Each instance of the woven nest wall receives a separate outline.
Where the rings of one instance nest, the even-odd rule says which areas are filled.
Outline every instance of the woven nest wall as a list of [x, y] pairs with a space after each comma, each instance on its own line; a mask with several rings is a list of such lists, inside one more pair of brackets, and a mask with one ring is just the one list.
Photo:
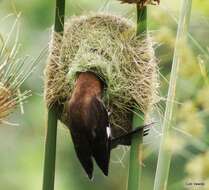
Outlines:
[[[105, 14], [92, 14], [85, 16], [71, 18], [65, 25], [63, 42], [57, 34], [53, 34], [53, 38], [51, 44], [51, 51], [46, 69], [45, 97], [48, 108], [56, 102], [65, 105], [66, 101], [70, 99], [73, 90], [76, 77], [79, 72], [91, 71], [103, 80], [106, 86], [103, 98], [106, 107], [110, 113], [110, 123], [115, 136], [128, 131], [131, 129], [132, 115], [133, 108], [138, 108], [146, 114], [152, 107], [156, 101], [158, 84], [157, 69], [157, 65], [152, 42], [150, 38], [142, 36], [136, 38], [136, 29], [133, 23], [121, 17]], [[66, 120], [65, 108], [61, 116], [61, 120], [64, 124]]]

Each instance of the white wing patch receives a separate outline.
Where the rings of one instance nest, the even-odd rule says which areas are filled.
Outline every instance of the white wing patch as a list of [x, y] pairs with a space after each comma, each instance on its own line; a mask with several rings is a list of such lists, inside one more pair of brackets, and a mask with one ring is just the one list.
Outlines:
[[107, 134], [108, 138], [111, 137], [111, 130], [110, 126], [107, 126], [106, 129]]

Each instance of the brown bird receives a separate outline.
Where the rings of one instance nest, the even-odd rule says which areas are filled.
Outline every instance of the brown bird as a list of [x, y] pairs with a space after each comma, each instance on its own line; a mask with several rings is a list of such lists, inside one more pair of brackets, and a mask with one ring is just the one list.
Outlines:
[[136, 4], [140, 5], [142, 8], [146, 3], [155, 4], [153, 5], [158, 4], [160, 3], [160, 0], [118, 0], [121, 1], [123, 3]]
[[[92, 179], [93, 171], [93, 157], [97, 164], [106, 176], [108, 175], [108, 171], [110, 156], [110, 150], [120, 144], [130, 145], [132, 135], [143, 131], [143, 127], [138, 128], [127, 134], [113, 139], [111, 135], [111, 129], [109, 124], [108, 113], [103, 102], [102, 101], [102, 97], [105, 85], [94, 73], [90, 72], [83, 72], [78, 75], [72, 95], [68, 102], [67, 109], [69, 127], [77, 156], [86, 172], [89, 178]], [[148, 135], [148, 130], [144, 131], [144, 135]]]

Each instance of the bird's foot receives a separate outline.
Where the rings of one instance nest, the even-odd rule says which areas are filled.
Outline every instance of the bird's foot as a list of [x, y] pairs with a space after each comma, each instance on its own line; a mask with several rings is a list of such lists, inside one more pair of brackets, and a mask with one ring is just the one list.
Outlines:
[[143, 136], [147, 136], [149, 134], [150, 128], [151, 127], [155, 124], [153, 123], [152, 123], [142, 126], [137, 127], [133, 129], [129, 132], [125, 134], [118, 137], [114, 138], [111, 139], [111, 148], [114, 148], [118, 145], [125, 145], [130, 146], [131, 144], [132, 137], [137, 134], [140, 135], [138, 134], [143, 134]]

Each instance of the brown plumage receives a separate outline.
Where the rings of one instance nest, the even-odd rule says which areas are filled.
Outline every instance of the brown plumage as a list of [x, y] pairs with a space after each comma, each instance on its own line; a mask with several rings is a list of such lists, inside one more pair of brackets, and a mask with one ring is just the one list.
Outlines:
[[103, 89], [103, 83], [92, 73], [90, 72], [80, 73], [77, 79], [75, 85], [71, 98], [68, 103], [67, 112], [69, 120], [69, 127], [74, 145], [77, 156], [90, 179], [92, 178], [93, 171], [93, 167], [92, 156], [105, 175], [108, 175], [109, 158], [110, 152], [107, 132], [106, 130], [109, 125], [108, 114], [101, 100]]
[[[130, 145], [131, 141], [131, 137], [136, 133], [142, 132], [144, 127], [140, 127], [124, 135], [112, 139], [111, 130], [109, 124], [108, 113], [102, 101], [102, 96], [104, 88], [103, 82], [94, 74], [91, 72], [83, 72], [78, 75], [73, 92], [69, 101], [68, 100], [67, 109], [66, 107], [68, 120], [67, 125], [70, 130], [75, 149], [77, 156], [86, 172], [89, 178], [92, 179], [93, 173], [93, 162], [92, 158], [94, 158], [97, 164], [106, 176], [108, 175], [109, 162], [111, 149], [115, 147], [120, 144], [126, 145]], [[144, 136], [148, 134], [149, 129], [144, 131]]]
[[[85, 109], [85, 107], [88, 108], [93, 97], [101, 98], [101, 96], [103, 89], [103, 85], [101, 82], [93, 73], [89, 72], [83, 72], [85, 73], [80, 73], [76, 81], [75, 85], [69, 104], [70, 107], [75, 106], [77, 107], [82, 105], [83, 109], [84, 111]], [[88, 113], [84, 112], [80, 114], [82, 114], [86, 115]]]
[[159, 4], [160, 2], [160, 0], [118, 0], [121, 1], [123, 3], [136, 4], [140, 5], [142, 8], [145, 4], [149, 3], [152, 4], [156, 5], [154, 4]]

